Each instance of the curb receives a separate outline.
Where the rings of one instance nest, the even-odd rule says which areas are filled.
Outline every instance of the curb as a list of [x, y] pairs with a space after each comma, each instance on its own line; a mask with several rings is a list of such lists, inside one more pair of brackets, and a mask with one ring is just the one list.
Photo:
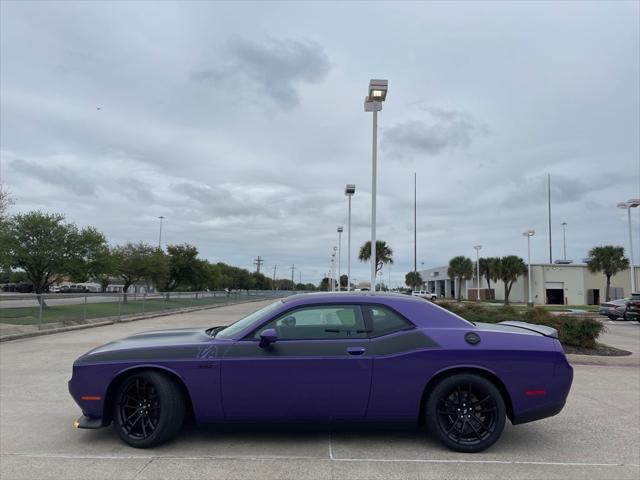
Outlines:
[[637, 354], [622, 356], [604, 356], [590, 355], [566, 354], [567, 359], [571, 365], [590, 366], [605, 366], [628, 367], [640, 367], [640, 359]]
[[190, 307], [151, 313], [147, 314], [126, 316], [121, 318], [119, 321], [117, 317], [103, 317], [109, 320], [102, 320], [98, 318], [94, 322], [63, 327], [40, 330], [15, 334], [0, 336], [0, 343], [4, 342], [60, 333], [110, 325], [154, 318], [197, 311], [243, 304], [268, 300], [270, 298], [263, 298], [237, 302], [194, 307]]

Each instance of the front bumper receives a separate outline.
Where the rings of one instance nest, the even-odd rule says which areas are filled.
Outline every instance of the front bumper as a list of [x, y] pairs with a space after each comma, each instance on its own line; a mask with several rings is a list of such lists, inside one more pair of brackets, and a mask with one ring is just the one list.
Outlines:
[[86, 415], [82, 415], [73, 422], [73, 427], [81, 429], [96, 429], [101, 428], [104, 426], [101, 418], [90, 417]]

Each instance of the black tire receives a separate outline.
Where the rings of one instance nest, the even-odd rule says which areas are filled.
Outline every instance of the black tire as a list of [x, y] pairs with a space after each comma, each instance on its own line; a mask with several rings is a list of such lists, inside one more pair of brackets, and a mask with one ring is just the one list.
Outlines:
[[609, 315], [608, 318], [613, 321], [619, 320], [618, 319], [618, 317], [614, 315]]
[[177, 436], [184, 422], [186, 405], [182, 391], [175, 381], [164, 374], [153, 371], [141, 371], [133, 374], [120, 383], [114, 395], [113, 408], [113, 422], [115, 430], [123, 441], [135, 448], [150, 448], [169, 441]]
[[455, 374], [441, 380], [432, 391], [427, 400], [425, 413], [428, 431], [433, 433], [444, 445], [455, 451], [473, 453], [485, 450], [496, 442], [504, 429], [506, 413], [505, 403], [499, 391], [492, 382], [481, 376], [473, 374]]

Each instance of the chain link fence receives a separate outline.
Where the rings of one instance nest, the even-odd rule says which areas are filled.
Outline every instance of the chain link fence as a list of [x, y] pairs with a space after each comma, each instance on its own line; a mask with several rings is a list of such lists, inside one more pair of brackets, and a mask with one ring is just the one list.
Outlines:
[[55, 294], [0, 294], [0, 334], [10, 334], [27, 330], [53, 328], [82, 324], [97, 320], [117, 321], [138, 316], [160, 312], [218, 305], [229, 305], [248, 301], [283, 297], [300, 292], [280, 291], [243, 290], [241, 291], [163, 292], [143, 295], [131, 293], [127, 294], [115, 293]]

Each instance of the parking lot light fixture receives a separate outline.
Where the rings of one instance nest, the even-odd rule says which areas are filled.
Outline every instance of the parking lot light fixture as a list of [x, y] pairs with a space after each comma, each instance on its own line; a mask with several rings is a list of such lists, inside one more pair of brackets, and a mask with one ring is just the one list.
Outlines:
[[479, 253], [482, 247], [481, 245], [477, 245], [473, 247], [476, 251], [477, 255], [477, 260], [476, 265], [477, 269], [477, 296], [476, 301], [480, 301], [480, 276], [479, 257]]
[[347, 250], [348, 248], [347, 257], [347, 291], [350, 291], [351, 279], [351, 219], [351, 201], [352, 197], [355, 193], [356, 188], [355, 184], [347, 184], [345, 188], [345, 194], [348, 198], [348, 229], [347, 233], [348, 237], [347, 243], [348, 241]]
[[533, 304], [532, 289], [531, 266], [530, 243], [531, 237], [535, 235], [535, 230], [528, 230], [521, 235], [528, 237], [527, 238], [528, 264], [528, 300], [527, 305], [531, 307]]
[[373, 112], [372, 157], [372, 196], [371, 219], [371, 279], [372, 291], [375, 292], [377, 259], [376, 252], [376, 199], [377, 177], [377, 112], [382, 110], [382, 102], [385, 101], [388, 89], [388, 80], [371, 79], [369, 84], [368, 95], [365, 99], [364, 104], [365, 112]]
[[341, 236], [344, 229], [343, 226], [337, 226], [338, 240], [338, 291], [341, 291]]
[[626, 202], [621, 202], [617, 204], [618, 208], [627, 210], [628, 222], [628, 232], [629, 240], [628, 257], [630, 265], [631, 285], [631, 292], [636, 293], [635, 274], [633, 248], [632, 226], [631, 223], [631, 208], [634, 208], [640, 206], [640, 199], [632, 199]]

